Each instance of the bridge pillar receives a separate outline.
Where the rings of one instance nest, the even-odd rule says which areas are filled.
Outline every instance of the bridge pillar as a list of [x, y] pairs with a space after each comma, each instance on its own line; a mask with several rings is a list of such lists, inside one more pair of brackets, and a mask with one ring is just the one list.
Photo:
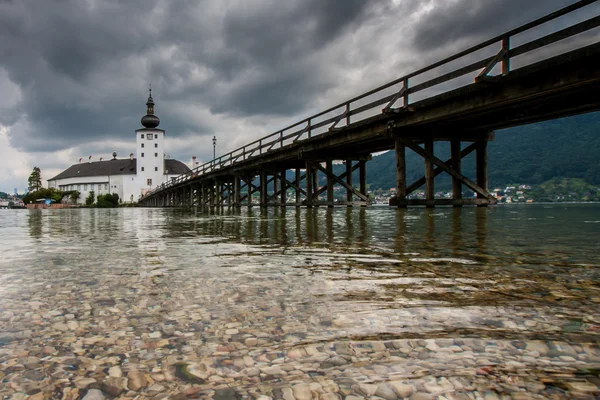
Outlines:
[[225, 204], [224, 193], [224, 182], [217, 180], [216, 183], [216, 206], [220, 208], [221, 207]]
[[[350, 188], [351, 186], [352, 188], [352, 162], [351, 160], [347, 160], [345, 161], [346, 171], [346, 182]], [[347, 207], [352, 207], [353, 193], [348, 188], [346, 191], [346, 195]]]
[[210, 184], [209, 189], [209, 205], [211, 208], [215, 206], [216, 194], [216, 181], [212, 180], [210, 180], [209, 183]]
[[227, 197], [226, 202], [228, 207], [231, 207], [233, 203], [233, 182], [229, 181], [231, 182], [228, 182], [224, 183], [225, 190], [227, 190]]
[[[431, 208], [435, 206], [435, 198], [434, 177], [435, 179], [433, 164], [432, 160], [429, 158], [425, 158], [425, 168], [426, 190], [426, 207]], [[434, 144], [433, 139], [425, 139], [425, 151], [430, 154], [434, 154]]]
[[287, 170], [284, 169], [280, 170], [280, 190], [281, 188], [279, 199], [279, 204], [281, 207], [285, 207], [287, 198], [286, 195], [287, 186], [286, 177], [286, 171]]
[[313, 201], [313, 206], [318, 206], [318, 193], [319, 189], [318, 180], [318, 168], [313, 164], [311, 164], [312, 168], [312, 181]]
[[276, 172], [273, 172], [273, 190], [274, 188], [272, 200], [273, 200], [273, 205], [279, 205], [278, 202], [279, 184], [281, 180], [280, 177], [278, 177]]
[[310, 161], [306, 161], [306, 176], [305, 180], [306, 190], [306, 206], [310, 208], [313, 206], [313, 195], [314, 191], [313, 188], [314, 184], [314, 180], [313, 176], [314, 174], [314, 170]]
[[327, 160], [326, 163], [327, 177], [326, 175], [327, 183], [327, 206], [331, 208], [332, 207], [334, 206], [334, 192], [333, 171], [332, 160]]
[[401, 141], [396, 138], [395, 143], [396, 172], [396, 192], [395, 196], [397, 203], [397, 207], [402, 208], [406, 208], [407, 204], [406, 199], [407, 192], [406, 181], [406, 152], [405, 145]]
[[260, 192], [260, 206], [262, 207], [266, 207], [267, 205], [268, 192], [267, 191], [268, 178], [267, 174], [265, 170], [261, 170], [260, 173], [260, 182], [259, 186]]
[[253, 200], [252, 196], [254, 191], [253, 190], [252, 182], [254, 177], [250, 175], [249, 175], [245, 177], [246, 188], [247, 190], [247, 205], [250, 209], [253, 205]]
[[[368, 197], [366, 186], [366, 161], [360, 159], [359, 164], [359, 171], [360, 189], [360, 193], [367, 197]], [[364, 207], [368, 204], [363, 204]]]
[[[458, 174], [462, 174], [462, 166], [461, 145], [461, 141], [456, 139], [451, 141], [451, 155], [452, 167]], [[454, 176], [452, 178], [452, 196], [453, 200], [458, 200], [452, 205], [455, 207], [462, 207], [461, 199], [462, 201], [462, 184], [461, 180]]]
[[[477, 142], [476, 153], [476, 174], [477, 184], [487, 192], [488, 190], [488, 182], [487, 159], [487, 141], [481, 141]], [[486, 197], [482, 194], [478, 192], [477, 197], [479, 199], [485, 199]], [[483, 207], [487, 207], [487, 203], [482, 203], [477, 206]]]
[[240, 207], [241, 203], [241, 177], [238, 175], [236, 175], [232, 178], [234, 179], [233, 183], [234, 201], [234, 206], [236, 207]]
[[295, 186], [296, 184], [295, 193], [295, 197], [296, 207], [300, 207], [302, 199], [301, 198], [300, 184], [301, 178], [301, 173], [300, 168], [295, 168]]

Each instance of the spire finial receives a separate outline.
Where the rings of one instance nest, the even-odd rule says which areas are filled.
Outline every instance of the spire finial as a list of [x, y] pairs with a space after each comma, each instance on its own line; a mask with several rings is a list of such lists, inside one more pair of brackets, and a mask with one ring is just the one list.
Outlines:
[[154, 106], [155, 104], [152, 97], [151, 88], [151, 83], [149, 89], [149, 96], [146, 104], [147, 106], [147, 115], [142, 118], [141, 122], [144, 127], [149, 128], [155, 128], [159, 125], [160, 121], [158, 117], [154, 115]]

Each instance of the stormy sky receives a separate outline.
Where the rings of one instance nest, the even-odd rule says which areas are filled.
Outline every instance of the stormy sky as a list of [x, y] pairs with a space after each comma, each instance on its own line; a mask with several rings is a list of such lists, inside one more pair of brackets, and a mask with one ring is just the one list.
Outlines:
[[[423, 66], [574, 2], [570, 0], [523, 1], [519, 0], [119, 0], [0, 0], [0, 157], [2, 164], [0, 191], [25, 190], [32, 168], [39, 165], [46, 180], [83, 157], [108, 158], [114, 149], [121, 158], [135, 151], [135, 129], [141, 128], [140, 119], [145, 113], [148, 85], [152, 83], [155, 111], [167, 133], [165, 153], [188, 164], [193, 155], [203, 162], [212, 159], [212, 136], [217, 135], [217, 154], [225, 153], [293, 122]], [[598, 14], [598, 5], [593, 5], [568, 18], [580, 20]], [[540, 32], [559, 30], [569, 19], [562, 19], [546, 25]]]

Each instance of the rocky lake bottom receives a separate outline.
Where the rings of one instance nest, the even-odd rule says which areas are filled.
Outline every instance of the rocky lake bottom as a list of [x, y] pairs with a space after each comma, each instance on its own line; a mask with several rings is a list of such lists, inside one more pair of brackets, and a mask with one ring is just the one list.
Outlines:
[[540, 205], [480, 208], [395, 210], [381, 207], [345, 209], [193, 210], [164, 209], [0, 210], [0, 397], [7, 399], [284, 399], [288, 400], [321, 399], [541, 399], [600, 398], [600, 256], [597, 245], [600, 222], [600, 205]]

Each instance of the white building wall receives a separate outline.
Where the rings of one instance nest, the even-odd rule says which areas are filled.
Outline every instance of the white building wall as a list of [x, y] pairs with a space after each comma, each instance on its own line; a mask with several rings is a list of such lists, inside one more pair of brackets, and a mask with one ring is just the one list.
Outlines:
[[164, 141], [165, 131], [160, 129], [144, 129], [136, 130], [136, 148], [137, 170], [137, 177], [133, 184], [132, 191], [127, 193], [128, 202], [133, 194], [133, 200], [137, 201], [142, 194], [161, 184], [166, 180], [164, 167], [165, 163], [164, 150]]
[[132, 185], [129, 182], [135, 181], [135, 175], [130, 174], [126, 175], [105, 176], [75, 177], [48, 181], [49, 188], [55, 188], [66, 191], [69, 190], [75, 190], [79, 191], [81, 195], [76, 204], [83, 204], [89, 193], [93, 190], [96, 196], [103, 194], [114, 193], [118, 194], [120, 198], [124, 202], [129, 201], [129, 197], [124, 197], [126, 192], [131, 190]]

